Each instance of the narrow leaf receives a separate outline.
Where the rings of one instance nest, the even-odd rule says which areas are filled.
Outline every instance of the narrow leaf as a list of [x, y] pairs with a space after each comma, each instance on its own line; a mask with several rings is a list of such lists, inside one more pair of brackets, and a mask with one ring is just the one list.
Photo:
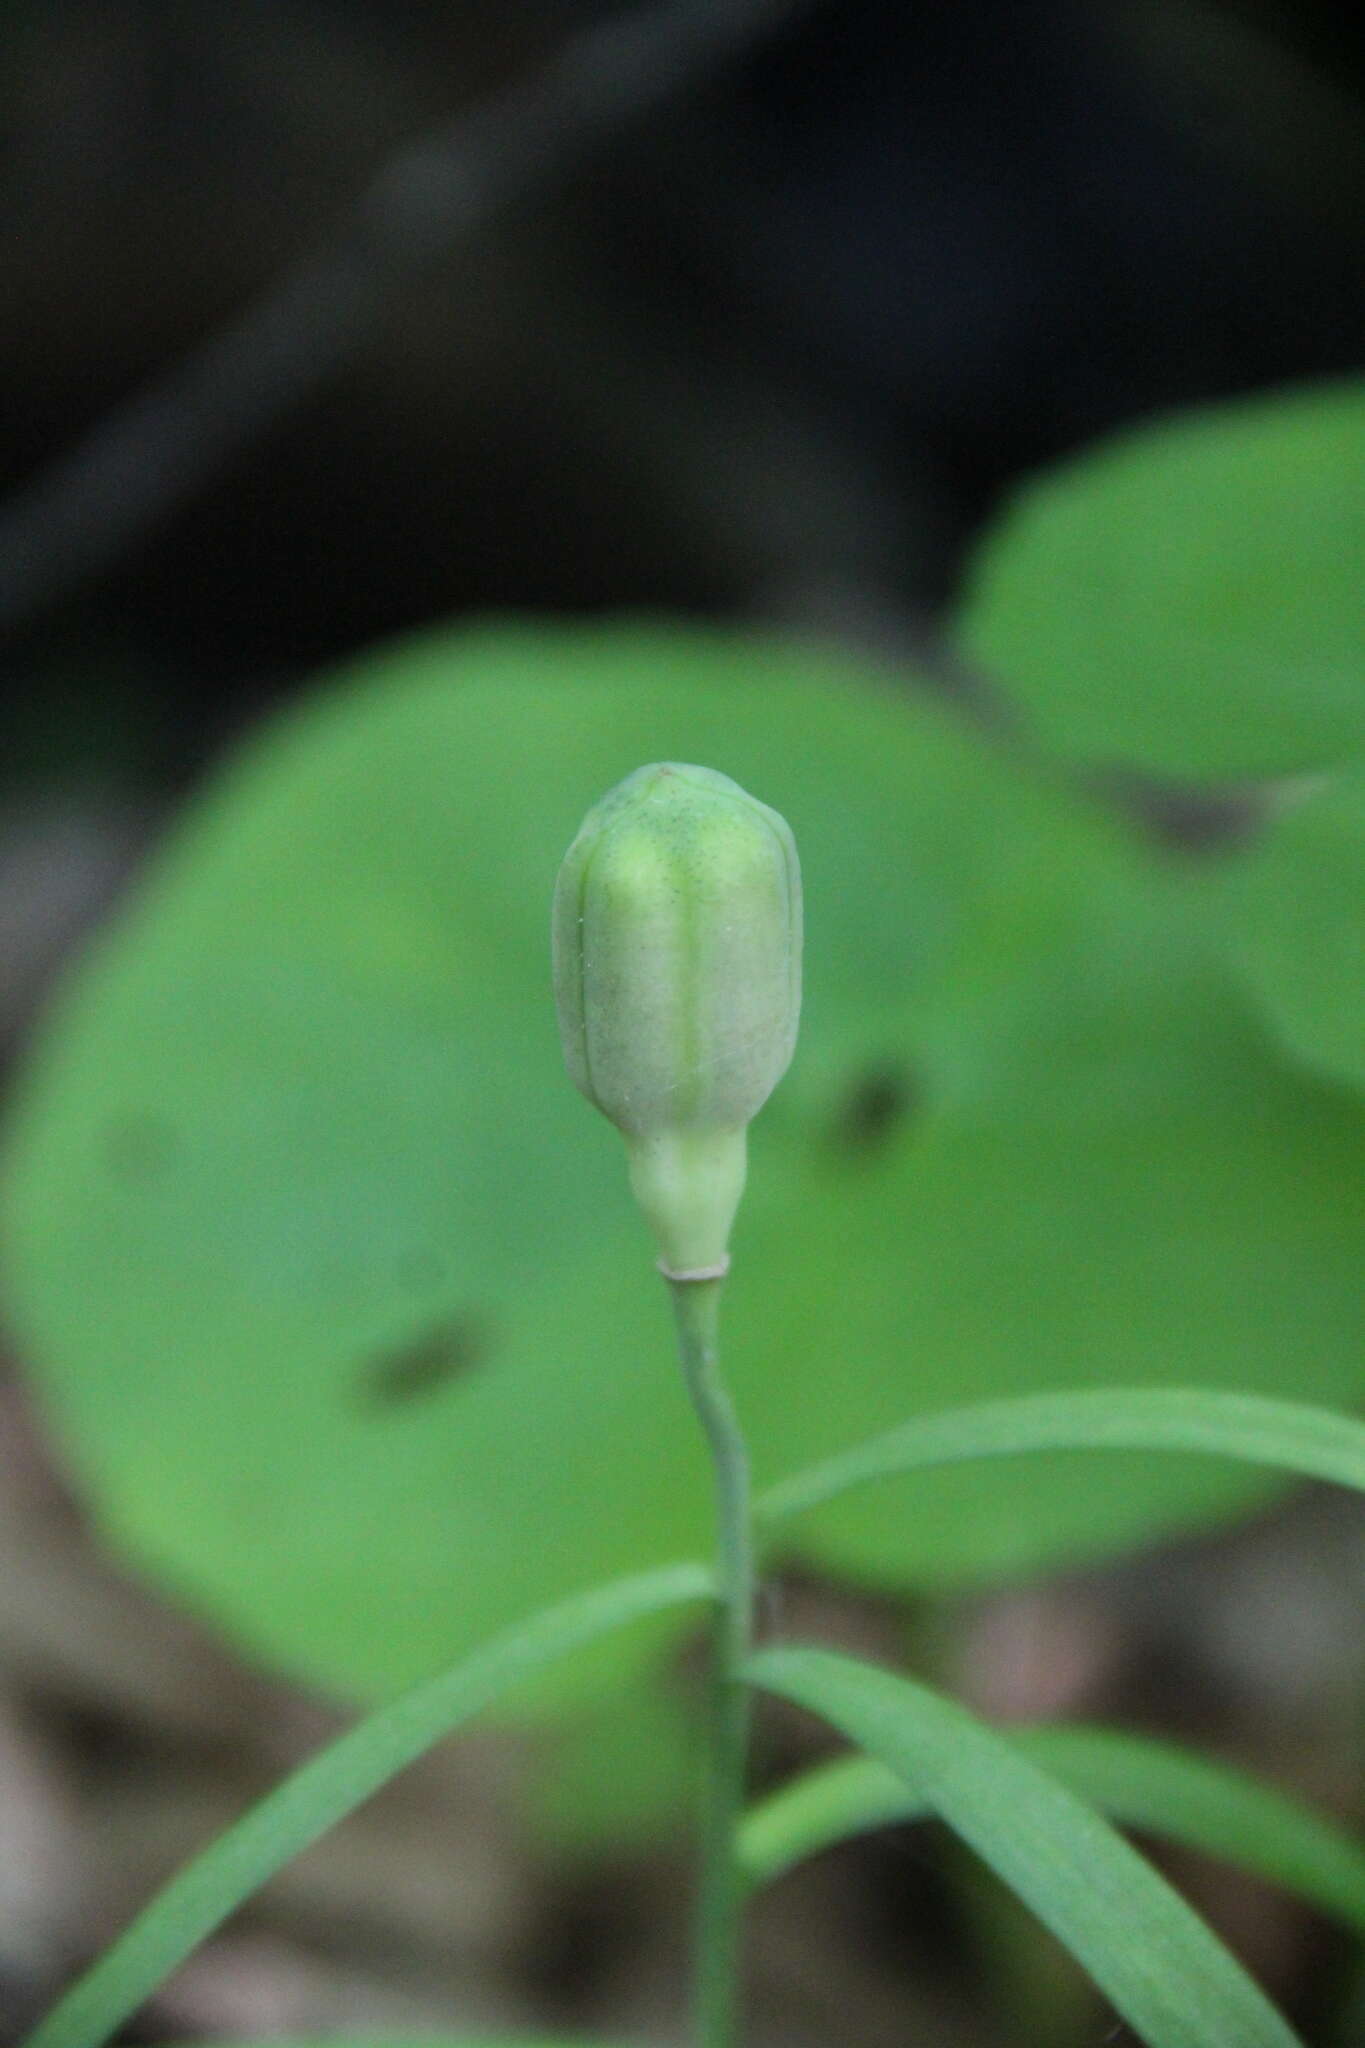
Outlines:
[[[1295, 1893], [1324, 1912], [1365, 1933], [1365, 1849], [1337, 1826], [1279, 1791], [1165, 1741], [1079, 1724], [1018, 1730], [1010, 1738], [1022, 1753], [1125, 1827], [1138, 1828], [1225, 1859]], [[923, 1817], [931, 1809], [924, 1795], [901, 1774], [870, 1757], [850, 1754], [810, 1771], [756, 1805], [743, 1822], [738, 1852], [747, 1885], [753, 1888], [773, 1880], [799, 1861], [853, 1835]]]
[[910, 1471], [976, 1458], [1073, 1449], [1160, 1450], [1221, 1455], [1365, 1490], [1365, 1424], [1329, 1410], [1259, 1397], [1193, 1389], [1092, 1389], [1073, 1393], [1028, 1395], [917, 1418], [775, 1485], [758, 1502], [759, 1518], [770, 1525], [807, 1510], [856, 1485]]
[[680, 1564], [618, 1581], [572, 1598], [512, 1628], [454, 1666], [378, 1709], [303, 1765], [179, 1873], [34, 2031], [26, 2048], [97, 2048], [242, 1901], [410, 1763], [493, 1701], [536, 1675], [543, 1667], [616, 1628], [671, 1606], [709, 1598], [712, 1578], [700, 1565]]
[[1005, 1881], [1087, 1969], [1121, 2016], [1153, 2048], [1297, 2048], [1295, 2035], [1240, 1966], [1186, 1903], [1106, 1821], [1014, 1747], [959, 1706], [915, 1682], [826, 1651], [776, 1650], [761, 1653], [748, 1666], [752, 1681], [823, 1716], [902, 1778]]

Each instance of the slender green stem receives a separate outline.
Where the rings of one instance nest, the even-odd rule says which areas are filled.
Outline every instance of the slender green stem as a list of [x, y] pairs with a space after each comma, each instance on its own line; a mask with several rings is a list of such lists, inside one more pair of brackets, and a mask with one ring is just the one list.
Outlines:
[[744, 1804], [750, 1709], [750, 1688], [741, 1673], [751, 1651], [754, 1578], [748, 1457], [737, 1415], [719, 1371], [717, 1337], [721, 1280], [670, 1282], [682, 1365], [691, 1398], [709, 1443], [714, 1464], [718, 1521], [718, 1592], [712, 1675], [710, 1750], [699, 1906], [696, 1991], [698, 2048], [733, 2048], [738, 2038], [739, 1943], [742, 1888], [736, 1853], [737, 1830]]

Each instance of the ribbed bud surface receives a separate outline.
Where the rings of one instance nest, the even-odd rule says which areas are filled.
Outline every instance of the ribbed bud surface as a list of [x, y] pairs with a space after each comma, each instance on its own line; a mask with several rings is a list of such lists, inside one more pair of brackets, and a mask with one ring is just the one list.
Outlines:
[[[563, 864], [556, 891], [554, 921], [555, 988], [566, 1063], [576, 1086], [628, 1136], [637, 1192], [649, 1210], [661, 1185], [665, 1208], [728, 1207], [726, 1234], [743, 1178], [743, 1131], [790, 1064], [800, 1006], [801, 890], [794, 840], [784, 820], [717, 771], [667, 762], [640, 769], [590, 811]], [[685, 1232], [689, 1242], [715, 1236], [693, 1220]], [[714, 1203], [700, 1189], [708, 1171], [717, 1183]]]

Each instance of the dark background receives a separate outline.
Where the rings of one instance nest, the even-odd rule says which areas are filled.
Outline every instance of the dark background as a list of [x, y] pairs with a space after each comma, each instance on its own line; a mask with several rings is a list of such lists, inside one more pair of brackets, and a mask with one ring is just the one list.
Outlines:
[[[1114, 425], [1163, 407], [1359, 364], [1365, 340], [1365, 127], [1358, 116], [1365, 33], [1346, 5], [1018, 5], [992, 0], [935, 8], [827, 0], [723, 59], [644, 118], [624, 120], [573, 169], [540, 177], [471, 236], [435, 234], [433, 248], [266, 431], [246, 434], [167, 515], [92, 567], [83, 562], [8, 616], [4, 655], [18, 747], [70, 697], [73, 749], [139, 747], [152, 780], [197, 758], [208, 734], [308, 666], [413, 623], [473, 609], [657, 606], [783, 617], [883, 637], [918, 631], [951, 590], [966, 538], [1014, 477]], [[581, 5], [137, 5], [69, 0], [7, 9], [4, 38], [0, 481], [17, 494], [133, 393], [207, 338], [323, 240], [385, 162], [473, 101], [526, 75], [598, 11]], [[63, 559], [40, 517], [25, 534], [27, 558]], [[111, 507], [98, 500], [78, 515], [82, 541], [97, 540]], [[143, 467], [160, 463], [166, 436], [147, 433]], [[0, 602], [15, 563], [0, 551]]]

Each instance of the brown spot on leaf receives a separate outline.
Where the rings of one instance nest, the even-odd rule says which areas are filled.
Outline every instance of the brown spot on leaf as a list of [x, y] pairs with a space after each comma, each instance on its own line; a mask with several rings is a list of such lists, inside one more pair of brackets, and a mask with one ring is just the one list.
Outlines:
[[487, 1327], [476, 1318], [462, 1315], [425, 1330], [411, 1340], [371, 1358], [362, 1369], [360, 1391], [365, 1407], [391, 1409], [429, 1399], [485, 1360], [489, 1350]]
[[901, 1064], [888, 1061], [870, 1066], [851, 1083], [840, 1106], [834, 1136], [839, 1149], [847, 1153], [872, 1154], [886, 1145], [913, 1111], [917, 1093], [913, 1077]]

